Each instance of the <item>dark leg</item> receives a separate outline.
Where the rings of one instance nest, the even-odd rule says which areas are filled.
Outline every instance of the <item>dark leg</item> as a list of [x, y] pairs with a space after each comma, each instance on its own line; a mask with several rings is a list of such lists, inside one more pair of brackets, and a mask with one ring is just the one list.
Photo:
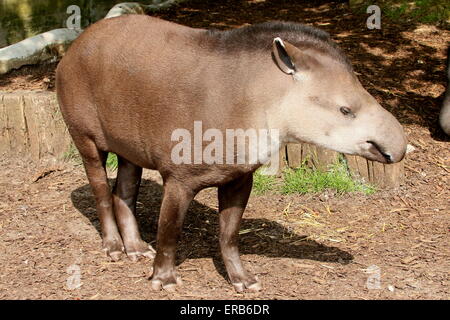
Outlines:
[[154, 259], [155, 253], [154, 249], [142, 240], [139, 231], [137, 222], [135, 218], [136, 204], [141, 178], [142, 172], [142, 168], [131, 163], [125, 159], [118, 156], [119, 165], [116, 183], [114, 187], [113, 194], [114, 211], [116, 219], [124, 245], [126, 254], [132, 261], [136, 261], [139, 256], [145, 256]]
[[242, 216], [248, 201], [249, 196], [251, 191], [253, 178], [252, 174], [248, 174], [223, 186], [219, 187], [218, 193], [219, 197], [220, 227], [220, 246], [223, 258], [229, 278], [235, 289], [239, 292], [244, 291], [246, 288], [252, 290], [257, 291], [262, 288], [256, 277], [250, 274], [244, 269], [239, 255], [238, 242], [238, 235]]
[[161, 287], [167, 290], [173, 290], [175, 286], [181, 284], [181, 279], [177, 276], [175, 268], [175, 263], [176, 245], [180, 235], [184, 218], [190, 203], [194, 197], [195, 193], [181, 183], [173, 179], [174, 180], [166, 180], [164, 184], [164, 192], [158, 225], [157, 242], [157, 252], [154, 263], [153, 275], [151, 280], [153, 289], [158, 291]]
[[114, 261], [119, 260], [124, 249], [122, 239], [119, 233], [113, 211], [112, 197], [106, 174], [105, 167], [107, 153], [100, 151], [92, 140], [86, 140], [83, 141], [77, 140], [77, 147], [82, 158], [88, 179], [95, 197], [97, 213], [99, 217], [103, 242], [103, 248], [108, 256]]

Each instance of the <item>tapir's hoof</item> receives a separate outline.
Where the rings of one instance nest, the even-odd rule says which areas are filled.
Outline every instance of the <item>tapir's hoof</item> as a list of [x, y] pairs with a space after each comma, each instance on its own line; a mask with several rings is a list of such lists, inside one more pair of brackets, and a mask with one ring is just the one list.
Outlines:
[[131, 252], [127, 252], [127, 255], [130, 260], [134, 262], [138, 261], [139, 257], [145, 257], [150, 259], [154, 259], [156, 255], [156, 252], [151, 245], [146, 245], [146, 248], [142, 250], [138, 251]]
[[141, 257], [146, 257], [150, 259], [154, 259], [156, 254], [156, 252], [151, 245], [148, 244], [139, 238], [137, 239], [132, 240], [134, 241], [125, 241], [124, 246], [125, 244], [125, 250], [129, 259], [134, 262], [138, 260], [140, 256]]
[[177, 276], [175, 282], [173, 278], [164, 280], [162, 279], [152, 279], [151, 282], [151, 287], [153, 290], [158, 291], [162, 289], [166, 291], [172, 292], [175, 291], [176, 287], [182, 285], [182, 282], [181, 277]]
[[103, 250], [110, 259], [115, 262], [120, 260], [122, 255], [124, 251], [124, 247], [122, 241], [120, 240], [106, 240], [106, 238], [103, 242]]
[[256, 276], [251, 282], [245, 282], [247, 281], [236, 283], [232, 283], [234, 288], [235, 288], [236, 292], [243, 292], [247, 290], [250, 291], [257, 292], [261, 290], [262, 290], [262, 288], [261, 284], [258, 280]]
[[122, 256], [123, 252], [119, 251], [114, 251], [116, 252], [107, 252], [107, 254], [111, 259], [112, 261], [116, 262], [120, 260]]

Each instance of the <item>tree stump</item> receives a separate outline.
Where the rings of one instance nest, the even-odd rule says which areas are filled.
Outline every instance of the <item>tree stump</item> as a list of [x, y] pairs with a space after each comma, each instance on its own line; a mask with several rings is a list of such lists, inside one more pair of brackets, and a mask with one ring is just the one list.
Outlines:
[[329, 165], [335, 163], [338, 159], [339, 153], [334, 151], [313, 145], [311, 144], [303, 143], [301, 144], [288, 144], [286, 150], [287, 148], [287, 153], [286, 157], [288, 162], [289, 167], [293, 168], [298, 167], [304, 163], [308, 166], [315, 169], [325, 171]]
[[20, 91], [12, 93], [0, 93], [0, 155], [18, 155], [29, 156], [34, 160], [39, 160], [46, 157], [59, 158], [69, 149], [71, 139], [61, 115], [55, 93], [43, 92]]
[[398, 163], [392, 164], [384, 164], [377, 162], [368, 160], [362, 157], [350, 155], [344, 155], [347, 161], [350, 173], [354, 176], [363, 179], [365, 182], [373, 184], [381, 188], [398, 188], [404, 181], [404, 160]]

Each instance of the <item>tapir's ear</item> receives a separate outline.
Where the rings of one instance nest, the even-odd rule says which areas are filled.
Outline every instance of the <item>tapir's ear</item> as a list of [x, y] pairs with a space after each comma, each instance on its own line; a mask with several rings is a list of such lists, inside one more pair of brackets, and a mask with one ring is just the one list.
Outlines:
[[284, 73], [289, 74], [294, 76], [299, 72], [308, 70], [320, 64], [318, 60], [314, 57], [300, 50], [300, 49], [286, 41], [284, 41], [277, 37], [273, 40], [272, 56], [274, 60], [277, 65]]
[[289, 74], [294, 74], [296, 71], [296, 67], [294, 61], [294, 52], [290, 52], [293, 46], [287, 43], [285, 44], [281, 38], [278, 37], [273, 40], [272, 55], [274, 60], [277, 65], [284, 73]]

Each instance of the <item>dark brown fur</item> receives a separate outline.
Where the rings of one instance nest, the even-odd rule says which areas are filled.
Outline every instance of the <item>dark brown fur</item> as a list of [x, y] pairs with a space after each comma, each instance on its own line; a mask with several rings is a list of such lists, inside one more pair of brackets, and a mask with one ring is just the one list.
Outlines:
[[336, 45], [331, 39], [329, 34], [322, 30], [309, 26], [297, 23], [277, 21], [273, 21], [225, 31], [209, 30], [205, 36], [211, 44], [211, 48], [222, 51], [225, 53], [234, 53], [237, 51], [264, 51], [269, 52], [272, 48], [272, 42], [275, 37], [279, 37], [300, 49], [313, 49], [323, 54], [327, 54], [343, 64], [350, 70], [352, 69], [350, 61]]

